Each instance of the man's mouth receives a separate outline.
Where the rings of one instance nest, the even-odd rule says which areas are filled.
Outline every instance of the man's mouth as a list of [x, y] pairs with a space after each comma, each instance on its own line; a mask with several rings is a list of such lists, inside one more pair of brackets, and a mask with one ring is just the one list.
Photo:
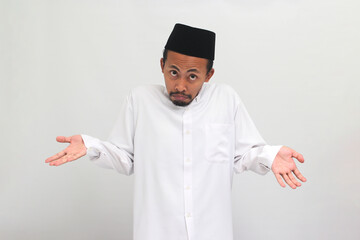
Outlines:
[[185, 100], [189, 98], [188, 96], [181, 94], [173, 94], [172, 96], [177, 100]]

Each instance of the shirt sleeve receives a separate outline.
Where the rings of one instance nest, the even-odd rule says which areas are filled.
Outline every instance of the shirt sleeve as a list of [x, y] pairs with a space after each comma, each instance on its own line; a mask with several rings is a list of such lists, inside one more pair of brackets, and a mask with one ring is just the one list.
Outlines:
[[83, 134], [81, 135], [83, 139], [84, 143], [87, 148], [87, 155], [92, 162], [101, 167], [115, 170], [121, 174], [128, 175], [133, 174], [133, 164], [134, 156], [133, 151], [134, 129], [134, 119], [131, 95], [129, 95], [123, 103], [121, 107], [119, 115], [115, 124], [107, 141], [102, 141], [96, 138]]
[[278, 152], [282, 146], [273, 146], [267, 145], [263, 138], [262, 138], [253, 122], [250, 117], [245, 107], [239, 98], [238, 103], [236, 108], [235, 117], [235, 146], [234, 169], [235, 173], [242, 173], [243, 171], [250, 170], [254, 172], [263, 175], [270, 171], [274, 159]]

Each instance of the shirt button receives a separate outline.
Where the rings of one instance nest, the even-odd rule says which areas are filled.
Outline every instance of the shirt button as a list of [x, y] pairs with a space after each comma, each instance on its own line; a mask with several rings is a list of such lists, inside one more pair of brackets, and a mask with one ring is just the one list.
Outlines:
[[188, 162], [191, 162], [190, 158], [188, 158], [187, 157], [186, 162], [190, 163]]
[[191, 213], [187, 213], [186, 216], [188, 218], [192, 217], [191, 216]]
[[190, 186], [188, 185], [184, 188], [187, 190], [191, 189], [190, 188]]
[[187, 129], [186, 134], [189, 135], [190, 133], [189, 129], [188, 131]]

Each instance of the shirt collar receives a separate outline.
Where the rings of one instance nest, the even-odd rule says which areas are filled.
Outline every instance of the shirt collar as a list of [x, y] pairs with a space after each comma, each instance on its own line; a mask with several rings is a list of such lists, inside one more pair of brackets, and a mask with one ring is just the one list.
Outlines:
[[204, 90], [208, 87], [208, 83], [206, 82], [204, 82], [204, 83], [200, 90], [198, 94], [195, 98], [194, 100], [195, 102], [199, 102], [202, 98], [204, 94], [204, 92], [207, 90]]

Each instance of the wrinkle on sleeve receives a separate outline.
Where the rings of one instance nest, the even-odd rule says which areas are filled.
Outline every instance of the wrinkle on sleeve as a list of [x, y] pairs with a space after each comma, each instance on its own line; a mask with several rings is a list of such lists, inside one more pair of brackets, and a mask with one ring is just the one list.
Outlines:
[[97, 165], [104, 168], [113, 169], [120, 173], [120, 174], [129, 175], [133, 174], [134, 150], [133, 152], [134, 134], [134, 119], [132, 99], [130, 94], [122, 104], [119, 115], [107, 141], [102, 141], [96, 138], [82, 134], [82, 137], [87, 148], [87, 154], [91, 161]]
[[251, 119], [245, 107], [238, 97], [238, 102], [235, 113], [235, 145], [234, 168], [234, 172], [239, 174], [245, 171], [250, 170], [258, 174], [263, 175], [270, 171], [274, 159], [278, 152], [282, 146], [273, 146], [267, 145], [263, 138], [262, 138], [255, 125]]

